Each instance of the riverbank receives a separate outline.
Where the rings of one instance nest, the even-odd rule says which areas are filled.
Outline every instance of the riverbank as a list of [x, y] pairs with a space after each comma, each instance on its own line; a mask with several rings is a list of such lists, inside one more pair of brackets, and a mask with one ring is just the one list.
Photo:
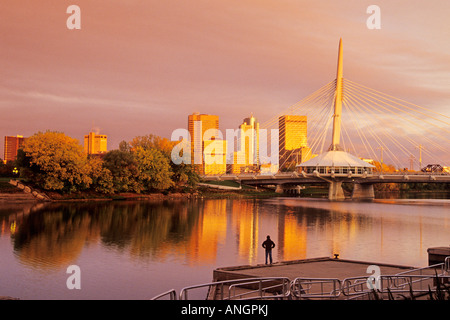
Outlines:
[[62, 194], [54, 192], [47, 192], [46, 194], [50, 197], [51, 201], [119, 201], [142, 200], [165, 200], [188, 199], [206, 199], [229, 198], [235, 199], [240, 198], [254, 198], [277, 197], [281, 195], [274, 192], [263, 190], [219, 190], [202, 186], [188, 191], [176, 191], [160, 193], [147, 193], [143, 194], [133, 193], [103, 194], [92, 192], [83, 192], [68, 194]]
[[[275, 190], [242, 186], [242, 188], [219, 188], [202, 184], [195, 187], [162, 192], [146, 193], [141, 194], [137, 193], [128, 193], [106, 194], [90, 191], [67, 193], [37, 190], [26, 186], [22, 183], [22, 187], [18, 184], [12, 185], [9, 179], [0, 178], [0, 202], [46, 201], [117, 201], [150, 200], [157, 201], [183, 199], [219, 199], [227, 198], [231, 199], [248, 198], [264, 198], [293, 196], [298, 197], [298, 195], [291, 195], [276, 193]], [[447, 191], [428, 191], [417, 191], [401, 192], [395, 191], [385, 192], [376, 192], [375, 199], [450, 199], [450, 193]], [[302, 190], [300, 197], [313, 198], [327, 198], [328, 193], [328, 189], [320, 186], [311, 186]], [[45, 196], [40, 198], [38, 195]]]
[[[276, 197], [281, 195], [273, 191], [262, 189], [258, 190], [254, 189], [234, 189], [226, 190], [213, 188], [203, 185], [192, 188], [188, 188], [181, 190], [176, 190], [164, 192], [146, 193], [128, 193], [106, 194], [88, 190], [87, 191], [68, 193], [63, 193], [52, 191], [47, 191], [37, 190], [17, 181], [1, 179], [0, 182], [0, 201], [14, 202], [33, 201], [49, 201], [53, 202], [64, 201], [114, 201], [147, 200], [165, 200], [207, 198], [205, 199], [226, 198], [255, 198]], [[35, 195], [41, 195], [45, 197], [38, 197]]]

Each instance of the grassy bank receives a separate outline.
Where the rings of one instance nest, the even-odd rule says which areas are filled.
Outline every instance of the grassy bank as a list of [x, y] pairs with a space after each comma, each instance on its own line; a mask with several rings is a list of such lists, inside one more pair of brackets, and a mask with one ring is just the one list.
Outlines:
[[283, 195], [276, 193], [274, 191], [266, 190], [262, 189], [256, 190], [252, 188], [244, 188], [240, 190], [221, 190], [212, 188], [204, 187], [199, 187], [198, 190], [198, 196], [204, 198], [212, 198], [210, 199], [217, 198], [257, 198], [278, 197]]
[[53, 201], [106, 201], [145, 200], [164, 200], [187, 199], [191, 199], [202, 198], [206, 199], [233, 198], [258, 198], [275, 197], [281, 195], [274, 192], [263, 190], [259, 191], [255, 190], [221, 190], [204, 187], [199, 187], [188, 192], [181, 192], [147, 193], [137, 194], [139, 193], [128, 193], [106, 194], [91, 192], [79, 192], [67, 194], [62, 194], [55, 192], [45, 192]]
[[328, 195], [329, 189], [328, 191], [328, 186], [324, 187], [320, 186], [311, 186], [310, 187], [306, 187], [306, 188], [301, 190], [301, 196], [303, 197], [307, 197], [318, 198], [327, 197]]

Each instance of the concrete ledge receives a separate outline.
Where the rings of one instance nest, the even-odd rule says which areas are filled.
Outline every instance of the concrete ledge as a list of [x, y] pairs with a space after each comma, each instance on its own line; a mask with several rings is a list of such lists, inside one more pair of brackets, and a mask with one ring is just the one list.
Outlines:
[[450, 246], [448, 247], [437, 247], [429, 248], [427, 249], [429, 261], [429, 265], [437, 264], [439, 263], [443, 263], [446, 257], [450, 255]]
[[48, 196], [43, 193], [41, 193], [38, 191], [28, 186], [27, 186], [21, 182], [16, 180], [10, 180], [9, 183], [14, 186], [24, 191], [24, 193], [32, 195], [35, 199], [43, 201], [47, 201], [50, 200]]
[[394, 274], [413, 269], [417, 267], [355, 260], [338, 259], [327, 257], [315, 258], [280, 262], [269, 265], [262, 264], [253, 266], [247, 265], [231, 267], [218, 268], [213, 271], [213, 281], [218, 281], [233, 280], [245, 278], [262, 277], [286, 277], [292, 280], [298, 277], [317, 278], [336, 278], [342, 280], [349, 277], [362, 276], [367, 275], [367, 267], [370, 265], [376, 265], [380, 267], [382, 274]]

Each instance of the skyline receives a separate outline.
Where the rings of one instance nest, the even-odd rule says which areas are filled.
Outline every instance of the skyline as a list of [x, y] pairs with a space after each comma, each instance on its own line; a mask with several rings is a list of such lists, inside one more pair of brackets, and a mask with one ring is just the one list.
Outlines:
[[68, 4], [48, 0], [37, 3], [30, 1], [5, 1], [0, 4], [0, 40], [2, 47], [0, 59], [4, 77], [0, 81], [0, 136], [31, 135], [39, 131], [54, 130], [63, 132], [81, 141], [86, 133], [96, 129], [108, 136], [109, 149], [117, 148], [120, 141], [151, 133], [168, 138], [175, 128], [187, 128], [187, 116], [195, 112], [218, 115], [220, 119], [220, 129], [238, 127], [242, 119], [253, 113], [262, 123], [294, 104], [335, 78], [337, 43], [341, 37], [345, 42], [344, 76], [372, 88], [447, 115], [450, 98], [450, 45], [447, 40], [450, 35], [447, 20], [450, 4], [440, 1], [427, 2], [409, 1], [402, 4], [380, 1], [376, 4], [381, 8], [381, 30], [369, 30], [366, 26], [368, 1], [348, 1], [343, 4], [330, 1], [312, 4], [305, 1], [238, 1], [216, 2], [197, 0], [180, 3], [176, 1], [128, 1], [126, 5], [117, 0], [92, 3], [85, 0], [75, 1], [81, 9], [81, 30], [67, 30], [66, 25]]

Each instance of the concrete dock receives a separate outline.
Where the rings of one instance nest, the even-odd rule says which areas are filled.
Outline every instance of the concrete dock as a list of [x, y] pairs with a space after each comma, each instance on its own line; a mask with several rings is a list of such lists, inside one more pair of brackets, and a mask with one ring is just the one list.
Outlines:
[[349, 277], [366, 276], [371, 275], [372, 272], [367, 273], [367, 268], [371, 265], [376, 265], [380, 268], [381, 274], [388, 275], [396, 274], [405, 271], [415, 269], [414, 267], [388, 264], [383, 264], [372, 262], [338, 259], [327, 257], [280, 262], [270, 265], [256, 265], [252, 266], [248, 265], [220, 268], [213, 270], [213, 281], [221, 281], [257, 277], [285, 277], [293, 280], [298, 277], [313, 278], [334, 278], [342, 280]]
[[[366, 286], [366, 277], [374, 276], [374, 271], [368, 266], [377, 266], [380, 271], [379, 275], [391, 276], [408, 271], [417, 270], [417, 267], [362, 261], [349, 260], [326, 257], [280, 262], [270, 265], [249, 265], [219, 268], [213, 271], [213, 282], [236, 283], [230, 286], [216, 286], [209, 291], [208, 298], [213, 300], [236, 297], [257, 298], [263, 287], [264, 296], [272, 295], [285, 297], [285, 293], [289, 294], [288, 290], [292, 290], [292, 284], [297, 282], [296, 278], [303, 283], [297, 290], [302, 290], [301, 296], [317, 297], [316, 285], [320, 286], [321, 298], [340, 299], [348, 298], [341, 293], [343, 284], [355, 283], [355, 278], [364, 278], [362, 288]], [[434, 269], [425, 271], [434, 274]], [[252, 279], [256, 281], [250, 280], [238, 281], [242, 279]], [[294, 295], [299, 298], [299, 291]], [[262, 278], [272, 278], [264, 280]], [[324, 298], [324, 294], [329, 295]]]
[[187, 292], [193, 289], [208, 288], [206, 299], [211, 300], [262, 299], [336, 299], [340, 300], [355, 299], [387, 299], [391, 300], [402, 299], [442, 299], [450, 283], [450, 248], [446, 247], [428, 248], [430, 257], [428, 266], [411, 266], [365, 261], [341, 259], [337, 255], [333, 257], [322, 257], [278, 262], [268, 265], [264, 264], [221, 267], [213, 270], [213, 281], [209, 283], [184, 288], [180, 294], [180, 299], [187, 299]]
[[448, 247], [435, 247], [427, 249], [429, 260], [429, 265], [431, 265], [444, 262], [446, 257], [450, 256], [450, 246]]

